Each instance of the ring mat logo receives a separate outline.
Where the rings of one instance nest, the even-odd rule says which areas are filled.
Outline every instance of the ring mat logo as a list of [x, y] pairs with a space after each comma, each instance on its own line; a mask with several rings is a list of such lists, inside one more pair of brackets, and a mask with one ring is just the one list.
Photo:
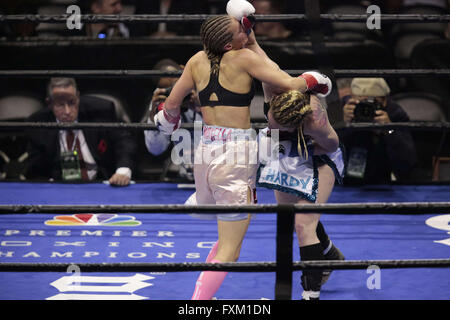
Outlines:
[[[440, 215], [429, 218], [425, 221], [426, 225], [427, 225], [433, 228], [445, 231], [447, 231], [447, 234], [450, 234], [450, 214], [445, 214], [447, 215]], [[436, 243], [440, 243], [445, 245], [450, 246], [450, 238], [446, 238], [448, 239], [438, 240], [433, 241]]]
[[49, 284], [56, 288], [60, 293], [47, 298], [47, 300], [141, 300], [149, 298], [134, 294], [134, 292], [153, 285], [154, 284], [145, 282], [156, 278], [154, 277], [142, 274], [136, 274], [133, 276], [126, 277], [102, 276], [83, 276], [74, 274], [76, 275], [64, 276]]
[[44, 223], [49, 226], [137, 226], [141, 225], [141, 221], [135, 220], [135, 217], [127, 215], [109, 214], [76, 214], [72, 215], [56, 216], [52, 220], [48, 220]]

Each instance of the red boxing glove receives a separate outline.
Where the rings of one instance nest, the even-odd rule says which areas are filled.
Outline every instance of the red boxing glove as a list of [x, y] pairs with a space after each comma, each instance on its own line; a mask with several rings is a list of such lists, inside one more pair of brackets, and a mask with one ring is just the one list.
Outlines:
[[154, 122], [160, 132], [164, 133], [162, 134], [170, 135], [176, 130], [180, 127], [181, 121], [180, 115], [176, 116], [178, 117], [173, 117], [166, 112], [164, 108], [164, 102], [161, 102], [158, 106], [158, 112], [155, 116], [154, 118]]
[[330, 79], [325, 75], [314, 71], [306, 72], [299, 76], [303, 78], [306, 82], [307, 90], [313, 93], [317, 94], [318, 97], [325, 97], [331, 92], [332, 88], [332, 84]]
[[253, 28], [256, 21], [254, 15], [251, 15], [247, 16], [243, 16], [240, 22], [243, 27], [243, 28], [247, 35], [249, 35], [251, 32], [252, 28]]
[[165, 105], [164, 101], [163, 101], [159, 103], [157, 107], [158, 112], [162, 110], [164, 110], [164, 105]]
[[245, 0], [229, 0], [226, 7], [226, 10], [229, 15], [232, 16], [241, 23], [247, 35], [250, 34], [255, 22], [255, 17], [252, 15], [255, 13], [255, 9], [251, 3]]

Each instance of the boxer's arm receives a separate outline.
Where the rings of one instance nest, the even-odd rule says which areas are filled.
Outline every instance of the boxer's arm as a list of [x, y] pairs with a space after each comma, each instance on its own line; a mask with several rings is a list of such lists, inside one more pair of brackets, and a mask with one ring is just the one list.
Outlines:
[[249, 49], [238, 50], [239, 58], [236, 63], [239, 63], [239, 66], [253, 77], [270, 86], [276, 89], [277, 93], [279, 93], [291, 90], [297, 90], [303, 92], [307, 90], [306, 81], [302, 78], [292, 77], [285, 72], [274, 66], [273, 61], [265, 57], [263, 57]]
[[180, 78], [178, 79], [166, 100], [164, 105], [164, 109], [168, 114], [170, 116], [175, 118], [180, 116], [180, 107], [185, 97], [190, 94], [195, 87], [191, 69], [192, 67], [192, 60], [196, 55], [187, 62], [187, 63]]
[[196, 57], [196, 55], [190, 59], [186, 65], [180, 78], [178, 79], [166, 100], [158, 106], [158, 111], [153, 120], [159, 131], [167, 135], [171, 135], [175, 130], [179, 128], [181, 121], [180, 113], [181, 109], [180, 107], [185, 97], [191, 93], [195, 86], [191, 70], [191, 60]]
[[[256, 39], [253, 29], [248, 37], [249, 40], [246, 47], [260, 56], [270, 65], [275, 69], [273, 70], [278, 70], [284, 73], [286, 73], [278, 67], [280, 66], [272, 60], [270, 58], [266, 53], [259, 45]], [[277, 92], [277, 88], [275, 88], [267, 83], [263, 82], [262, 85], [264, 95], [264, 99], [267, 103], [276, 93], [274, 92]]]
[[319, 99], [315, 96], [311, 95], [310, 101], [310, 105], [312, 109], [312, 113], [311, 113], [306, 117], [304, 125], [304, 134], [311, 136], [315, 143], [315, 154], [323, 154], [333, 152], [338, 148], [339, 144], [339, 139], [337, 133], [331, 125], [328, 118], [326, 109], [322, 106]]

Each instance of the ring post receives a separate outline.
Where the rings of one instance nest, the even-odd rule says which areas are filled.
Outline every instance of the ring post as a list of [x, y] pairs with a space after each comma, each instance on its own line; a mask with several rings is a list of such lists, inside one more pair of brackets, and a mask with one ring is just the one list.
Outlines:
[[293, 248], [292, 241], [293, 243], [294, 215], [295, 213], [293, 204], [280, 204], [277, 208], [277, 224], [276, 247], [276, 273], [275, 296], [275, 300], [292, 300], [292, 295], [293, 255]]

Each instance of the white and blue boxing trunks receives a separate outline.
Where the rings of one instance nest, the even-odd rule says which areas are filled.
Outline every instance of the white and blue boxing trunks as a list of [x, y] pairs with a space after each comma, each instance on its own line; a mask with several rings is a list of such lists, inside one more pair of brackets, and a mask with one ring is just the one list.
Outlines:
[[[275, 153], [258, 167], [256, 186], [276, 190], [295, 195], [311, 202], [316, 202], [317, 196], [319, 178], [318, 171], [318, 167], [325, 164], [332, 168], [338, 183], [342, 183], [342, 177], [344, 170], [344, 162], [341, 147], [334, 152], [325, 155], [313, 156], [314, 148], [312, 143], [307, 143], [309, 157], [300, 157], [297, 150], [297, 143], [293, 140], [283, 140], [279, 142], [279, 154]], [[267, 134], [268, 128], [262, 130], [262, 134]]]

